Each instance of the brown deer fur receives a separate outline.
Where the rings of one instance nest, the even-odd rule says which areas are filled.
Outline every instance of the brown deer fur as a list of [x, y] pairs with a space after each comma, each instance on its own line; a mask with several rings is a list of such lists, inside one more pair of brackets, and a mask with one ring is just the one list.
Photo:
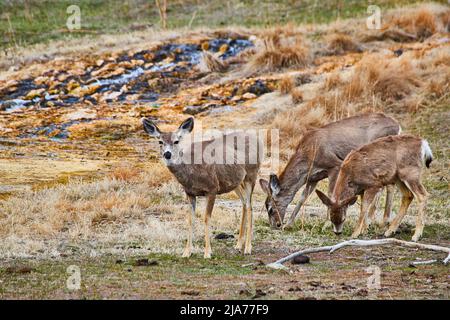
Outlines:
[[[192, 250], [192, 221], [195, 214], [197, 196], [206, 196], [207, 202], [205, 216], [205, 247], [204, 258], [211, 258], [211, 252], [209, 230], [209, 222], [215, 201], [216, 195], [235, 191], [242, 203], [243, 207], [240, 230], [236, 248], [240, 250], [244, 249], [245, 254], [251, 254], [252, 227], [253, 223], [251, 199], [260, 165], [259, 149], [257, 145], [250, 143], [250, 138], [244, 136], [245, 147], [238, 146], [236, 140], [240, 133], [234, 133], [210, 140], [197, 142], [188, 142], [186, 147], [181, 143], [184, 136], [192, 131], [194, 123], [194, 118], [189, 118], [180, 125], [176, 132], [163, 133], [150, 119], [143, 119], [144, 130], [151, 136], [157, 138], [161, 146], [161, 154], [168, 168], [182, 186], [191, 204], [191, 212], [188, 216], [189, 234], [183, 257], [190, 257]], [[238, 158], [243, 151], [247, 156], [243, 164], [236, 160], [232, 163], [214, 163], [201, 161], [201, 163], [194, 162], [194, 151], [200, 149], [202, 156], [206, 148], [214, 146], [216, 150], [222, 150], [225, 158], [228, 152]], [[255, 163], [251, 163], [249, 154], [257, 152]], [[226, 144], [227, 139], [235, 142], [231, 145]], [[184, 161], [188, 159], [192, 161]]]
[[413, 198], [418, 200], [418, 212], [415, 232], [412, 238], [413, 241], [418, 241], [422, 234], [424, 225], [425, 206], [427, 199], [427, 193], [421, 182], [421, 172], [423, 165], [429, 166], [432, 160], [432, 153], [426, 140], [410, 135], [400, 135], [381, 138], [365, 145], [349, 154], [344, 161], [339, 172], [331, 198], [320, 192], [316, 191], [323, 203], [327, 205], [330, 209], [331, 218], [334, 228], [341, 230], [345, 220], [347, 207], [356, 201], [356, 196], [362, 194], [363, 200], [358, 224], [353, 233], [353, 237], [357, 237], [367, 229], [367, 211], [379, 190], [385, 186], [394, 184], [398, 185], [402, 194], [401, 206], [398, 214], [392, 222], [384, 235], [388, 237], [395, 233], [407, 210]]
[[[296, 151], [292, 156], [279, 178], [275, 175], [271, 175], [269, 182], [260, 178], [260, 184], [267, 196], [265, 204], [269, 215], [269, 220], [272, 226], [281, 226], [288, 206], [299, 189], [306, 184], [300, 199], [286, 226], [292, 225], [297, 214], [308, 197], [314, 190], [319, 181], [328, 177], [329, 181], [329, 195], [333, 189], [341, 163], [350, 151], [378, 138], [390, 135], [397, 135], [400, 131], [400, 126], [395, 120], [381, 113], [369, 113], [350, 117], [307, 132], [299, 142]], [[388, 195], [386, 203], [385, 218], [389, 215], [392, 198], [388, 188]]]

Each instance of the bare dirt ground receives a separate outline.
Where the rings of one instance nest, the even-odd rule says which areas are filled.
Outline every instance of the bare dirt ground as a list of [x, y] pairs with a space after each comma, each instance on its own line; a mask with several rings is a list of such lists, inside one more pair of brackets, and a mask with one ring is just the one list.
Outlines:
[[[427, 222], [421, 242], [450, 246], [449, 178], [450, 68], [449, 6], [428, 5], [424, 7], [392, 11], [387, 16], [382, 31], [368, 32], [360, 26], [366, 21], [357, 19], [344, 20], [328, 25], [289, 26], [269, 29], [230, 28], [223, 30], [176, 31], [147, 34], [140, 32], [117, 37], [115, 42], [124, 44], [109, 51], [79, 40], [68, 42], [60, 53], [55, 49], [51, 58], [37, 61], [31, 49], [29, 61], [0, 75], [0, 298], [95, 299], [108, 298], [217, 299], [449, 299], [450, 279], [449, 267], [438, 263], [413, 267], [411, 261], [445, 258], [442, 254], [396, 247], [346, 248], [331, 255], [327, 253], [312, 254], [310, 264], [288, 265], [290, 271], [274, 271], [263, 266], [298, 249], [331, 244], [349, 238], [357, 216], [357, 206], [352, 207], [342, 238], [335, 237], [326, 221], [326, 210], [315, 196], [311, 197], [294, 229], [289, 231], [271, 230], [263, 209], [264, 195], [257, 186], [254, 202], [255, 222], [253, 254], [245, 257], [233, 249], [240, 211], [240, 203], [235, 195], [225, 195], [218, 198], [212, 220], [213, 259], [202, 259], [203, 238], [202, 215], [205, 205], [200, 203], [195, 231], [195, 255], [189, 259], [180, 258], [185, 239], [187, 205], [181, 189], [158, 159], [158, 145], [144, 134], [140, 124], [140, 117], [152, 117], [162, 129], [173, 129], [187, 116], [194, 115], [197, 123], [205, 128], [275, 128], [280, 130], [282, 166], [293, 151], [302, 134], [308, 129], [360, 112], [384, 112], [398, 119], [404, 132], [421, 135], [429, 141], [435, 157], [431, 169], [424, 172], [424, 183], [430, 194]], [[412, 237], [416, 208], [414, 204], [396, 237], [407, 240]], [[66, 269], [73, 265], [80, 269], [81, 285], [79, 290], [68, 290], [67, 282], [71, 275]], [[381, 288], [369, 289], [367, 285], [372, 265], [381, 269]], [[383, 228], [373, 225], [364, 239], [382, 237]], [[324, 181], [318, 189], [326, 190]], [[219, 239], [222, 233], [230, 238]]]

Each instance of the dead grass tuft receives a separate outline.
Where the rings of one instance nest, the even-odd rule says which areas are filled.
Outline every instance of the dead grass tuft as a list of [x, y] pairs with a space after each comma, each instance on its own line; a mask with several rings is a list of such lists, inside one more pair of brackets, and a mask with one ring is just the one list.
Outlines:
[[279, 89], [280, 93], [285, 94], [289, 94], [291, 91], [295, 86], [294, 79], [290, 76], [286, 76], [282, 78], [279, 83]]
[[228, 67], [227, 63], [222, 60], [211, 53], [205, 50], [202, 54], [201, 59], [198, 66], [199, 71], [204, 72], [217, 72], [221, 73], [227, 71]]
[[303, 100], [303, 94], [301, 89], [299, 88], [295, 88], [291, 90], [291, 95], [293, 103], [296, 104], [301, 103]]
[[390, 24], [402, 29], [407, 32], [413, 34], [420, 39], [424, 39], [429, 37], [438, 31], [438, 16], [434, 15], [429, 9], [423, 8], [424, 9], [415, 10], [399, 15], [395, 15], [390, 22]]
[[340, 55], [344, 54], [348, 52], [361, 52], [362, 50], [359, 44], [348, 35], [340, 33], [337, 33], [330, 36], [327, 40], [327, 50], [329, 55]]
[[296, 107], [277, 114], [272, 122], [271, 127], [280, 130], [280, 139], [283, 143], [281, 145], [280, 155], [284, 161], [288, 158], [289, 154], [293, 152], [297, 146], [298, 142], [306, 131], [312, 128], [324, 125], [328, 122], [328, 118], [325, 109], [320, 106], [314, 107], [309, 107], [303, 104]]
[[289, 68], [302, 68], [307, 66], [310, 61], [309, 51], [299, 34], [287, 29], [283, 29], [277, 33], [278, 28], [274, 31], [266, 32], [263, 36], [262, 41], [257, 52], [248, 62], [245, 68], [247, 73], [254, 74], [258, 72], [269, 72]]
[[375, 95], [379, 96], [382, 101], [387, 101], [400, 100], [414, 92], [421, 86], [421, 82], [414, 67], [407, 58], [390, 59], [382, 55], [375, 54], [365, 56], [360, 62], [356, 68], [354, 73], [350, 80], [345, 85], [342, 93], [344, 98], [350, 101], [354, 101], [363, 98], [369, 98]]

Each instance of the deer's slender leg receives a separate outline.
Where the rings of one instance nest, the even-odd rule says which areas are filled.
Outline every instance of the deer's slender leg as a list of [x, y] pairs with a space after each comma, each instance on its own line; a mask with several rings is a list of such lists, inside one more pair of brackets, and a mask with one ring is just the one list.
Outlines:
[[379, 189], [377, 188], [371, 188], [373, 189], [369, 189], [365, 190], [363, 195], [361, 196], [362, 200], [360, 215], [357, 227], [355, 229], [352, 235], [352, 238], [357, 238], [360, 234], [364, 233], [367, 229], [368, 224], [367, 223], [367, 219], [368, 211], [370, 207], [374, 201], [374, 199], [379, 191]]
[[195, 216], [196, 204], [196, 197], [194, 196], [189, 196], [190, 195], [187, 196], [191, 205], [191, 209], [187, 216], [188, 228], [189, 228], [188, 235], [188, 236], [185, 249], [182, 256], [185, 257], [190, 257], [192, 252], [192, 248], [193, 228], [193, 220]]
[[394, 193], [394, 187], [393, 185], [390, 185], [386, 186], [386, 200], [384, 213], [382, 223], [383, 226], [388, 224], [392, 210], [393, 197]]
[[405, 184], [405, 183], [401, 181], [398, 183], [401, 193], [402, 191], [402, 196], [401, 205], [398, 213], [391, 223], [388, 229], [385, 233], [385, 237], [390, 237], [392, 234], [396, 232], [413, 198], [413, 194]]
[[245, 184], [246, 206], [247, 212], [246, 214], [247, 216], [245, 241], [244, 254], [251, 254], [252, 248], [253, 225], [252, 204], [252, 195], [254, 187], [254, 184], [250, 183], [251, 182], [246, 182]]
[[423, 186], [419, 181], [412, 181], [408, 182], [405, 182], [414, 195], [418, 202], [418, 211], [416, 221], [416, 225], [415, 232], [412, 238], [412, 241], [417, 242], [422, 235], [423, 230], [424, 226], [425, 210], [426, 205], [428, 196], [427, 192]]
[[317, 182], [308, 182], [305, 187], [302, 193], [298, 203], [295, 208], [291, 215], [289, 220], [285, 227], [285, 228], [289, 228], [290, 227], [294, 224], [295, 220], [295, 219], [303, 204], [305, 203], [309, 196], [314, 190], [317, 184]]
[[245, 200], [243, 193], [244, 191], [241, 186], [234, 190], [239, 197], [241, 201], [242, 205], [242, 214], [240, 224], [239, 234], [237, 243], [235, 247], [236, 250], [242, 250], [245, 243], [244, 238], [245, 234], [246, 220], [246, 213], [247, 209], [246, 204], [246, 198]]
[[381, 195], [382, 189], [380, 189], [380, 190], [375, 196], [368, 210], [368, 220], [369, 224], [373, 221], [374, 221], [376, 215], [376, 211]]
[[214, 205], [216, 196], [215, 194], [211, 194], [207, 196], [207, 202], [204, 220], [205, 226], [204, 224], [205, 232], [205, 241], [204, 258], [211, 258], [211, 250], [209, 230], [209, 220], [210, 220]]

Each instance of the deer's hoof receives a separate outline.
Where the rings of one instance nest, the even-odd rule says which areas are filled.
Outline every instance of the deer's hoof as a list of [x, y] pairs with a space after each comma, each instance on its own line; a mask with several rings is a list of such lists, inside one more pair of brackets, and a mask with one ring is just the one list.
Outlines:
[[245, 248], [244, 253], [246, 255], [251, 255], [252, 247], [247, 247], [249, 248]]
[[191, 255], [191, 251], [189, 250], [190, 251], [185, 250], [182, 255], [183, 258], [189, 258]]
[[204, 253], [204, 259], [211, 259], [211, 253]]
[[392, 236], [393, 232], [394, 231], [388, 230], [384, 233], [384, 237], [388, 238]]
[[421, 237], [421, 234], [414, 234], [412, 238], [413, 243], [414, 242], [418, 242]]
[[353, 233], [351, 236], [352, 239], [355, 239], [359, 237], [360, 233]]

